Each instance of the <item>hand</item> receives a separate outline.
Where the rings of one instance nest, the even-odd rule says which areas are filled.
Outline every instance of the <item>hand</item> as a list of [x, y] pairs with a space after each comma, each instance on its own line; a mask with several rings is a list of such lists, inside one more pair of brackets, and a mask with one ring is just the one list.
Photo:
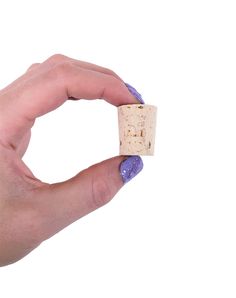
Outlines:
[[43, 63], [32, 65], [26, 73], [7, 87], [0, 91], [0, 266], [12, 263], [22, 258], [44, 241], [62, 229], [78, 219], [108, 202], [122, 186], [142, 169], [142, 160], [138, 157], [131, 157], [127, 159], [120, 156], [104, 161], [87, 169], [65, 182], [53, 184], [45, 183], [36, 178], [22, 160], [30, 139], [30, 131], [36, 118], [45, 114], [55, 109], [61, 105], [68, 99], [103, 99], [116, 106], [124, 104], [137, 103], [137, 99], [132, 95], [120, 77], [110, 70], [96, 65], [76, 60], [60, 55], [54, 55]]

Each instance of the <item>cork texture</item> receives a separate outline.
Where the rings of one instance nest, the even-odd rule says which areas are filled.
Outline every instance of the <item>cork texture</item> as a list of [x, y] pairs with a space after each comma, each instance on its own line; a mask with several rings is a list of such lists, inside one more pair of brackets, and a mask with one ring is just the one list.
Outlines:
[[156, 106], [141, 104], [133, 104], [129, 105], [125, 105], [118, 107], [119, 132], [120, 144], [120, 155], [154, 155], [155, 137], [156, 120], [157, 110]]

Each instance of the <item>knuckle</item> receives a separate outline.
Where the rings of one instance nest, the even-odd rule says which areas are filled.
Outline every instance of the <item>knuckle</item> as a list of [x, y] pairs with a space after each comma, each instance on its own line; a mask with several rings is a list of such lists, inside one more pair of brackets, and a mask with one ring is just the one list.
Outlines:
[[95, 208], [98, 208], [104, 205], [110, 201], [112, 196], [111, 197], [111, 192], [109, 184], [106, 180], [100, 178], [96, 178], [92, 180], [92, 203]]
[[49, 70], [49, 73], [52, 73], [54, 77], [56, 77], [63, 78], [68, 76], [71, 72], [73, 66], [71, 62], [67, 61], [63, 61], [65, 62], [62, 62], [58, 64], [56, 64], [53, 68]]
[[34, 69], [40, 65], [40, 63], [34, 63], [32, 64], [31, 64], [29, 68], [28, 67], [27, 71], [30, 71]]
[[58, 63], [60, 63], [67, 60], [68, 58], [64, 55], [58, 53], [56, 54], [55, 54], [50, 57], [49, 57], [48, 61], [49, 63], [54, 65]]

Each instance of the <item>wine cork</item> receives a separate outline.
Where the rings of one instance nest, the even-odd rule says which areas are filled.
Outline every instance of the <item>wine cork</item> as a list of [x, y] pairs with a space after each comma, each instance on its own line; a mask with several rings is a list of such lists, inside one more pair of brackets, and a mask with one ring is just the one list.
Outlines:
[[155, 135], [156, 119], [157, 109], [155, 106], [143, 104], [132, 104], [128, 105], [125, 105], [118, 107], [119, 133], [120, 141], [120, 155], [154, 155]]

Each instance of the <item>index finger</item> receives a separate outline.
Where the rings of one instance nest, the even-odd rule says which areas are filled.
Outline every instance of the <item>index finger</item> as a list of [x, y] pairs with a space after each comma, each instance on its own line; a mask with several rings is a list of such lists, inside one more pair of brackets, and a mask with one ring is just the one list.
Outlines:
[[15, 106], [14, 111], [20, 116], [24, 118], [33, 120], [38, 117], [57, 108], [65, 102], [68, 98], [72, 97], [78, 99], [103, 99], [116, 106], [126, 104], [137, 103], [137, 101], [133, 95], [129, 92], [123, 81], [122, 81], [111, 75], [95, 71], [82, 68], [69, 61], [55, 65], [57, 66], [51, 68], [32, 77], [28, 81], [12, 90], [12, 99], [11, 103]]

